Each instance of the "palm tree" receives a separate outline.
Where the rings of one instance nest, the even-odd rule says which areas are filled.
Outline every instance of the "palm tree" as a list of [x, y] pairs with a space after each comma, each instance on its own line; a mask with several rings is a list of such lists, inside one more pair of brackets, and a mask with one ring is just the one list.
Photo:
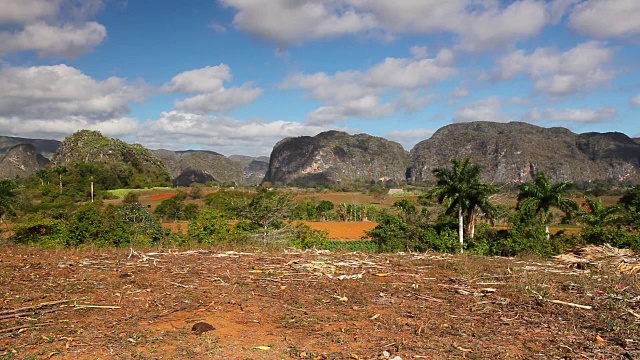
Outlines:
[[15, 195], [14, 190], [16, 187], [16, 182], [12, 180], [0, 180], [0, 222], [4, 221], [4, 216], [7, 214], [14, 215]]
[[469, 205], [466, 212], [467, 224], [468, 227], [467, 232], [473, 240], [475, 233], [475, 228], [476, 214], [480, 211], [484, 217], [488, 219], [493, 224], [494, 219], [498, 212], [497, 206], [490, 202], [490, 198], [498, 191], [498, 187], [492, 184], [486, 183], [477, 184], [476, 188], [469, 200]]
[[621, 208], [618, 205], [604, 206], [601, 200], [587, 197], [585, 202], [582, 206], [583, 210], [580, 214], [582, 217], [585, 224], [591, 226], [604, 227], [615, 223], [623, 217], [620, 213]]
[[431, 197], [435, 196], [439, 204], [443, 204], [447, 207], [446, 212], [452, 214], [457, 212], [459, 225], [458, 229], [461, 253], [463, 252], [464, 240], [464, 214], [472, 214], [476, 207], [484, 207], [489, 210], [489, 202], [488, 198], [491, 193], [495, 192], [496, 188], [491, 184], [481, 182], [481, 167], [475, 164], [471, 164], [469, 158], [462, 160], [456, 158], [451, 159], [452, 168], [436, 168], [432, 171], [437, 180], [436, 187], [426, 194]]
[[554, 207], [566, 213], [577, 210], [578, 206], [576, 202], [568, 198], [564, 197], [564, 192], [574, 184], [568, 181], [552, 184], [543, 172], [539, 172], [535, 177], [534, 182], [525, 182], [519, 186], [520, 193], [517, 198], [518, 202], [517, 208], [527, 208], [534, 209], [535, 216], [541, 216], [545, 224], [545, 232], [548, 240], [550, 237], [549, 229], [551, 218], [550, 208]]
[[53, 169], [54, 172], [59, 175], [59, 183], [60, 193], [62, 193], [62, 174], [66, 173], [67, 172], [67, 168], [65, 166], [59, 165], [57, 167], [56, 165]]

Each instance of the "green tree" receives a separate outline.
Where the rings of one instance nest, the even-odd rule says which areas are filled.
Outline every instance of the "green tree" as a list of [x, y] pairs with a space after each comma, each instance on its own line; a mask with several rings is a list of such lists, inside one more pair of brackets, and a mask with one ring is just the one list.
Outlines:
[[35, 172], [36, 177], [41, 180], [41, 185], [43, 185], [45, 184], [45, 180], [48, 184], [50, 172], [46, 169], [40, 169]]
[[481, 166], [471, 163], [469, 158], [462, 160], [456, 158], [451, 159], [452, 168], [439, 168], [433, 169], [433, 173], [437, 180], [436, 187], [431, 190], [427, 193], [429, 197], [436, 197], [439, 204], [445, 205], [447, 214], [457, 214], [458, 218], [458, 232], [460, 247], [460, 252], [463, 252], [464, 242], [464, 214], [473, 213], [474, 209], [482, 204], [488, 203], [488, 194], [494, 189], [493, 185], [485, 183], [481, 181]]
[[587, 197], [582, 210], [579, 214], [586, 225], [591, 226], [603, 227], [611, 225], [618, 221], [621, 217], [620, 206], [614, 205], [608, 206], [604, 206], [601, 200], [593, 198]]
[[53, 172], [55, 172], [59, 177], [59, 188], [61, 195], [62, 193], [62, 187], [63, 189], [62, 180], [62, 175], [66, 173], [68, 171], [66, 166], [58, 165], [53, 168]]
[[198, 243], [211, 244], [226, 240], [230, 237], [231, 232], [231, 228], [227, 219], [224, 214], [218, 211], [209, 209], [205, 209], [193, 220], [188, 224], [188, 236], [193, 239]]
[[16, 196], [14, 191], [17, 186], [16, 182], [13, 180], [0, 180], [0, 222], [4, 222], [5, 215], [11, 215], [15, 214]]
[[334, 209], [334, 205], [331, 201], [325, 200], [321, 200], [318, 204], [316, 208], [318, 213], [322, 218], [325, 222], [326, 221], [328, 220], [328, 216], [333, 209]]
[[624, 224], [633, 228], [640, 228], [640, 186], [636, 186], [636, 187], [626, 190], [623, 194], [618, 203], [624, 210]]
[[538, 216], [542, 218], [545, 225], [545, 233], [548, 240], [550, 236], [549, 228], [552, 216], [551, 211], [552, 207], [560, 210], [567, 214], [578, 209], [578, 206], [576, 202], [564, 196], [565, 191], [569, 189], [574, 183], [567, 181], [553, 184], [543, 172], [536, 174], [534, 182], [525, 182], [518, 187], [520, 191], [517, 198], [518, 202], [517, 208], [529, 208], [533, 210], [534, 216]]
[[264, 230], [266, 235], [266, 230], [280, 224], [287, 219], [293, 208], [293, 199], [289, 195], [272, 191], [264, 191], [260, 192], [252, 198], [248, 205], [242, 212], [243, 217], [257, 225]]
[[491, 196], [498, 192], [498, 187], [492, 184], [486, 183], [478, 183], [474, 188], [470, 195], [468, 205], [466, 212], [467, 225], [468, 227], [467, 232], [473, 240], [475, 233], [475, 228], [476, 216], [479, 212], [487, 219], [493, 223], [494, 218], [497, 217], [498, 209], [490, 200]]

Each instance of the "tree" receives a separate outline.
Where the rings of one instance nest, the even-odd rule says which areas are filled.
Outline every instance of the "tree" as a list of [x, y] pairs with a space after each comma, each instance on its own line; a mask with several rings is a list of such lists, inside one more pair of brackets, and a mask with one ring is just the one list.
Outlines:
[[263, 190], [254, 196], [246, 207], [242, 212], [243, 217], [257, 225], [264, 230], [266, 236], [267, 229], [271, 228], [285, 220], [289, 215], [293, 208], [293, 199], [289, 195], [271, 191]]
[[59, 166], [55, 166], [53, 169], [54, 172], [59, 175], [59, 183], [60, 193], [62, 193], [62, 175], [67, 172], [67, 170], [66, 166], [58, 165]]
[[319, 215], [321, 215], [324, 221], [327, 221], [328, 215], [334, 208], [334, 204], [330, 201], [326, 200], [321, 200], [318, 204], [316, 208]]
[[587, 197], [585, 202], [582, 206], [584, 210], [580, 212], [580, 214], [585, 224], [589, 226], [602, 227], [613, 224], [621, 218], [620, 213], [620, 207], [616, 205], [606, 206], [603, 205], [601, 200]]
[[517, 198], [518, 202], [517, 208], [528, 208], [533, 210], [534, 216], [541, 216], [545, 225], [545, 232], [548, 240], [550, 236], [549, 228], [551, 219], [551, 207], [557, 208], [567, 214], [578, 209], [578, 206], [576, 202], [564, 196], [565, 191], [573, 185], [571, 181], [560, 182], [553, 185], [543, 172], [539, 172], [535, 177], [534, 182], [525, 182], [518, 187], [520, 191]]
[[40, 169], [35, 172], [36, 177], [38, 177], [41, 181], [41, 185], [44, 185], [46, 180], [48, 184], [49, 178], [49, 171], [46, 170], [48, 169]]
[[476, 185], [471, 194], [468, 207], [466, 211], [466, 215], [468, 227], [467, 232], [473, 240], [475, 233], [475, 227], [476, 215], [479, 210], [486, 218], [492, 222], [499, 211], [494, 204], [490, 202], [490, 198], [498, 191], [498, 187], [492, 184], [486, 183], [481, 183]]
[[436, 197], [438, 203], [446, 206], [446, 212], [450, 214], [457, 213], [458, 219], [458, 231], [460, 247], [460, 252], [463, 252], [464, 240], [464, 214], [472, 214], [476, 207], [482, 205], [488, 208], [488, 196], [495, 188], [492, 184], [488, 184], [481, 181], [481, 174], [482, 170], [480, 166], [471, 163], [469, 158], [462, 160], [455, 158], [451, 160], [452, 168], [436, 168], [432, 171], [437, 180], [436, 187], [431, 190], [427, 193], [429, 197]]
[[0, 222], [4, 221], [5, 214], [13, 215], [15, 213], [14, 208], [16, 202], [15, 198], [16, 196], [14, 191], [17, 186], [15, 181], [11, 180], [0, 180]]

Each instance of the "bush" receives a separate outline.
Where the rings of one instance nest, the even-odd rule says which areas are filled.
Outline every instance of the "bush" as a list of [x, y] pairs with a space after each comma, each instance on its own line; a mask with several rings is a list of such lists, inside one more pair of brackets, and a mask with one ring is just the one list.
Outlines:
[[326, 248], [327, 243], [328, 231], [324, 230], [316, 230], [312, 229], [309, 225], [302, 223], [297, 223], [294, 227], [294, 237], [291, 241], [291, 244], [296, 247], [302, 249], [306, 249], [313, 248], [322, 249]]
[[67, 236], [67, 232], [66, 225], [64, 221], [46, 218], [36, 215], [32, 215], [22, 219], [21, 223], [15, 225], [12, 229], [14, 233], [11, 237], [12, 241], [17, 244], [22, 244], [37, 245], [47, 247], [63, 247], [67, 246], [66, 240]]
[[214, 210], [207, 209], [202, 211], [194, 220], [189, 223], [187, 233], [189, 238], [200, 244], [218, 244], [227, 241], [231, 235], [231, 228], [227, 219], [222, 213]]
[[127, 193], [126, 194], [121, 202], [124, 204], [130, 204], [139, 203], [139, 196], [137, 192], [133, 192], [131, 191]]

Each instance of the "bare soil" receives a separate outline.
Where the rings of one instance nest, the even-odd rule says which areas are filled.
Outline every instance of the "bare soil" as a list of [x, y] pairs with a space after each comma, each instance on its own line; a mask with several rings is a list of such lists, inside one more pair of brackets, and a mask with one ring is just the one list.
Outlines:
[[49, 250], [5, 244], [0, 259], [0, 359], [205, 359], [378, 359], [398, 356], [405, 359], [640, 359], [639, 343], [640, 291], [637, 274], [622, 274], [605, 264], [574, 269], [561, 262], [467, 256], [445, 256], [429, 254], [380, 254], [309, 252], [256, 252], [242, 253], [207, 250], [143, 252], [124, 250]]

